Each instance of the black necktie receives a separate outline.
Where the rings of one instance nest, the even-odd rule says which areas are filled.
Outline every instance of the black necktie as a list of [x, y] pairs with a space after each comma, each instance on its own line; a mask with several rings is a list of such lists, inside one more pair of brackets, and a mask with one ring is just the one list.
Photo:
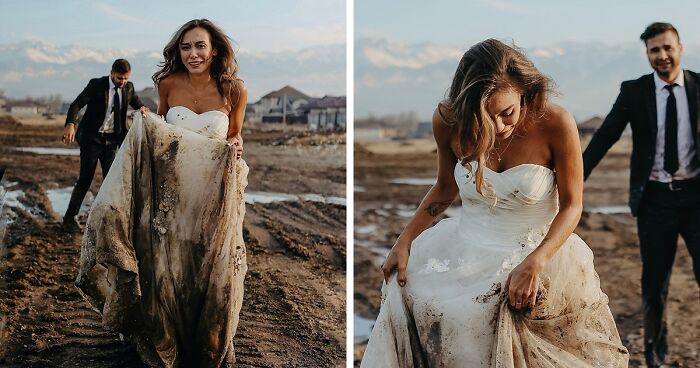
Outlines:
[[118, 91], [118, 87], [115, 87], [115, 91], [113, 99], [113, 111], [112, 109], [114, 120], [113, 118], [114, 124], [113, 130], [115, 133], [119, 133], [121, 129], [121, 109], [119, 96]]
[[676, 100], [673, 92], [673, 88], [678, 85], [674, 83], [675, 84], [663, 86], [669, 91], [666, 108], [664, 154], [664, 170], [672, 175], [679, 169], [678, 149], [678, 126]]

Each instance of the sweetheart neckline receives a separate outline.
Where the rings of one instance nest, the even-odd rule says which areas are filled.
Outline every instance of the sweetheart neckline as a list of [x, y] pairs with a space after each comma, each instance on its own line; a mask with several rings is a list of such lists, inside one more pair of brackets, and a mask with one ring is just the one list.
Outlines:
[[168, 112], [173, 109], [179, 107], [183, 108], [198, 116], [200, 116], [208, 113], [217, 112], [228, 118], [228, 115], [225, 113], [219, 110], [211, 110], [200, 113], [198, 113], [185, 106], [181, 105], [175, 105], [177, 106], [170, 107], [170, 108]]
[[[553, 170], [546, 166], [540, 164], [530, 163], [523, 163], [511, 167], [503, 171], [499, 172], [492, 169], [485, 165], [484, 166], [487, 170], [495, 174], [500, 175], [504, 174], [512, 170], [522, 166], [534, 166], [536, 167], [545, 169], [551, 173], [554, 174], [554, 170]], [[456, 166], [460, 166], [464, 167], [465, 166], [461, 165], [459, 161], [456, 164]], [[478, 164], [475, 160], [471, 162], [475, 164], [478, 166]]]

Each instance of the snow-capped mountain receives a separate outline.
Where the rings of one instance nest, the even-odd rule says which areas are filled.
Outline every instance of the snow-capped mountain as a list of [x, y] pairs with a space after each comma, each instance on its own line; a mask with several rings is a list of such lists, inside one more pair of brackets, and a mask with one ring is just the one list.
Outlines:
[[[457, 47], [427, 43], [408, 45], [377, 39], [364, 38], [355, 41], [355, 116], [362, 117], [368, 115], [396, 114], [403, 111], [416, 111], [422, 119], [429, 119], [436, 105], [445, 95], [462, 54], [468, 47]], [[605, 116], [614, 102], [622, 81], [635, 78], [651, 72], [641, 41], [620, 45], [608, 45], [599, 43], [567, 42], [524, 50], [539, 69], [553, 78], [560, 94], [555, 100], [570, 110], [578, 120], [582, 121], [594, 115]], [[696, 71], [700, 70], [700, 46], [686, 45], [681, 64], [686, 68]]]
[[[28, 95], [41, 96], [60, 93], [66, 101], [72, 100], [82, 89], [90, 78], [107, 75], [114, 60], [118, 58], [127, 58], [133, 67], [131, 79], [137, 90], [152, 86], [151, 75], [157, 70], [157, 65], [162, 59], [161, 50], [141, 51], [130, 49], [109, 49], [105, 50], [73, 46], [59, 46], [37, 41], [0, 45], [0, 87], [9, 97], [20, 98]], [[330, 46], [317, 46], [295, 51], [274, 52], [242, 49], [238, 51], [237, 56], [240, 68], [239, 77], [245, 80], [249, 93], [249, 100], [253, 101], [266, 93], [286, 85], [291, 85], [309, 95], [316, 96], [331, 95], [345, 95], [345, 45], [332, 45]]]

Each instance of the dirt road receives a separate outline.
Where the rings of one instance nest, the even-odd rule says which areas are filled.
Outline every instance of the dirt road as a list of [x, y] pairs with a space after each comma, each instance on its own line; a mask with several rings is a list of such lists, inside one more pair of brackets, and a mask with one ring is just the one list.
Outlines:
[[[59, 120], [19, 124], [0, 118], [0, 167], [7, 167], [3, 182], [18, 199], [5, 215], [14, 221], [7, 226], [0, 262], [0, 367], [141, 367], [137, 353], [116, 334], [106, 332], [101, 328], [99, 315], [88, 307], [73, 285], [77, 270], [81, 234], [65, 234], [59, 227], [60, 214], [53, 211], [49, 190], [71, 186], [77, 178], [79, 157], [63, 155], [43, 155], [18, 151], [18, 147], [64, 148], [59, 141], [62, 125]], [[237, 335], [234, 340], [238, 367], [332, 367], [345, 365], [345, 262], [346, 250], [345, 227], [346, 205], [304, 201], [247, 204], [244, 233], [248, 254], [249, 270], [246, 276], [244, 303]], [[252, 191], [294, 194], [317, 194], [333, 197], [345, 197], [345, 140], [342, 134], [309, 134], [299, 130], [253, 129], [245, 129], [245, 158], [251, 168], [248, 189]], [[99, 170], [92, 190], [98, 190], [101, 179]]]

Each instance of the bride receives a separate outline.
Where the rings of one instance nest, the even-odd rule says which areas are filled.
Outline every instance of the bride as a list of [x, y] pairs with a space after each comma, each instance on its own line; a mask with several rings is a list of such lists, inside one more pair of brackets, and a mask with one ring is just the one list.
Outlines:
[[247, 183], [247, 166], [241, 158], [242, 148], [241, 128], [245, 111], [247, 91], [236, 75], [238, 67], [229, 39], [220, 29], [206, 19], [189, 21], [179, 29], [163, 51], [165, 61], [153, 78], [159, 93], [159, 116], [149, 112], [136, 118], [93, 204], [82, 242], [80, 268], [76, 284], [87, 299], [102, 315], [105, 328], [125, 334], [134, 342], [143, 361], [155, 367], [210, 367], [231, 366], [235, 363], [233, 343], [243, 298], [243, 281], [247, 268], [242, 233], [242, 223], [245, 210], [243, 191]]
[[[398, 238], [382, 267], [385, 279], [381, 309], [362, 361], [362, 367], [627, 367], [628, 354], [621, 342], [605, 295], [600, 288], [591, 250], [573, 231], [581, 215], [583, 179], [582, 159], [576, 124], [568, 111], [547, 101], [552, 84], [521, 52], [491, 38], [474, 46], [461, 58], [447, 97], [436, 109], [433, 119], [433, 131], [438, 147], [438, 179], [423, 200], [416, 213]], [[450, 205], [458, 193], [462, 202], [460, 218], [443, 220], [427, 230], [433, 220]]]

